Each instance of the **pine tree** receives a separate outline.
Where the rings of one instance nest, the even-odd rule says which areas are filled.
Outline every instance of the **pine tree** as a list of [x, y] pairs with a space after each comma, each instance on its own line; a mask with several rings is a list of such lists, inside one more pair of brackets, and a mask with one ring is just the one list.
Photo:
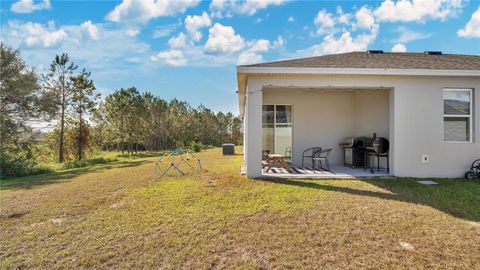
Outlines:
[[73, 80], [72, 82], [73, 72], [78, 68], [74, 63], [70, 61], [68, 54], [64, 53], [61, 55], [56, 55], [50, 66], [49, 73], [44, 78], [44, 86], [50, 96], [51, 97], [56, 108], [56, 114], [60, 119], [60, 132], [59, 155], [59, 162], [62, 163], [65, 161], [64, 154], [65, 132], [65, 118], [74, 93]]
[[72, 78], [73, 84], [73, 93], [72, 98], [71, 105], [73, 109], [77, 115], [78, 128], [77, 141], [77, 156], [78, 160], [81, 160], [83, 156], [83, 150], [84, 150], [88, 129], [85, 123], [85, 115], [89, 115], [94, 109], [97, 104], [100, 94], [96, 94], [95, 91], [96, 89], [92, 80], [88, 79], [92, 73], [85, 71], [85, 68], [79, 75]]

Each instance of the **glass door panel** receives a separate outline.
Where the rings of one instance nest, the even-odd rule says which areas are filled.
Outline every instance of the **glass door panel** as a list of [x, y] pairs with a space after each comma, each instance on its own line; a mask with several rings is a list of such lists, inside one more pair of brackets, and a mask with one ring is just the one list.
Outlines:
[[287, 155], [287, 148], [291, 147], [292, 145], [292, 125], [290, 124], [277, 124], [275, 128], [275, 152], [276, 154]]
[[271, 153], [287, 155], [287, 148], [292, 146], [292, 105], [263, 105], [262, 110], [263, 143], [263, 158], [265, 159], [267, 153]]

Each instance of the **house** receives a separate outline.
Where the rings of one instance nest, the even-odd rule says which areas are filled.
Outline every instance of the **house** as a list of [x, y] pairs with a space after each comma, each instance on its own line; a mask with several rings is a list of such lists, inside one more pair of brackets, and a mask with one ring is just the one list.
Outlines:
[[[246, 175], [254, 178], [263, 176], [262, 163], [266, 152], [284, 154], [288, 146], [293, 149], [291, 162], [297, 166], [301, 166], [303, 150], [315, 146], [332, 149], [329, 161], [338, 168], [344, 165], [344, 151], [339, 145], [345, 137], [374, 136], [383, 137], [389, 140], [389, 175], [401, 177], [461, 177], [474, 159], [480, 158], [480, 56], [444, 54], [434, 51], [419, 53], [394, 53], [372, 50], [365, 52], [354, 52], [241, 66], [237, 66], [238, 92], [240, 112], [244, 120], [244, 155]], [[382, 158], [381, 164], [384, 168], [386, 161]]]

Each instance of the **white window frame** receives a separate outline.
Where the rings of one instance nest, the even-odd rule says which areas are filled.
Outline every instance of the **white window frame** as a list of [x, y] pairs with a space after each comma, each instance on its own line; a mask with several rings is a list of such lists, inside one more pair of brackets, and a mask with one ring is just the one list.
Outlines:
[[[473, 96], [473, 89], [467, 88], [444, 88], [442, 92], [442, 126], [443, 126], [442, 130], [443, 134], [442, 136], [445, 143], [472, 143], [473, 141], [473, 106], [474, 99]], [[451, 92], [456, 92], [454, 91], [463, 92], [468, 91], [470, 99], [469, 104], [469, 114], [467, 115], [453, 115], [445, 114], [444, 108], [445, 100], [445, 92], [448, 92], [446, 91]], [[449, 141], [445, 140], [445, 119], [446, 117], [455, 118], [468, 118], [469, 120], [469, 140], [465, 141]]]

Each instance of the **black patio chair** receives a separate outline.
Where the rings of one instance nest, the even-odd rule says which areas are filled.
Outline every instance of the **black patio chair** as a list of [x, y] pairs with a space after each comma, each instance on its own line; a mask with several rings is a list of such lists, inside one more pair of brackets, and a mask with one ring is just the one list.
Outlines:
[[304, 159], [306, 158], [311, 159], [312, 163], [312, 167], [315, 168], [314, 158], [319, 157], [322, 150], [322, 148], [320, 147], [311, 147], [313, 148], [309, 148], [302, 152], [302, 169], [304, 166]]
[[[315, 162], [314, 161], [314, 165], [317, 161], [319, 164], [319, 169], [325, 170], [327, 171], [331, 171], [330, 166], [328, 159], [328, 157], [330, 153], [332, 150], [330, 147], [329, 149], [325, 149], [320, 151], [320, 152], [317, 156], [313, 158]], [[323, 163], [321, 162], [324, 162], [326, 166], [324, 169], [323, 164]], [[313, 168], [315, 171], [315, 166]]]

